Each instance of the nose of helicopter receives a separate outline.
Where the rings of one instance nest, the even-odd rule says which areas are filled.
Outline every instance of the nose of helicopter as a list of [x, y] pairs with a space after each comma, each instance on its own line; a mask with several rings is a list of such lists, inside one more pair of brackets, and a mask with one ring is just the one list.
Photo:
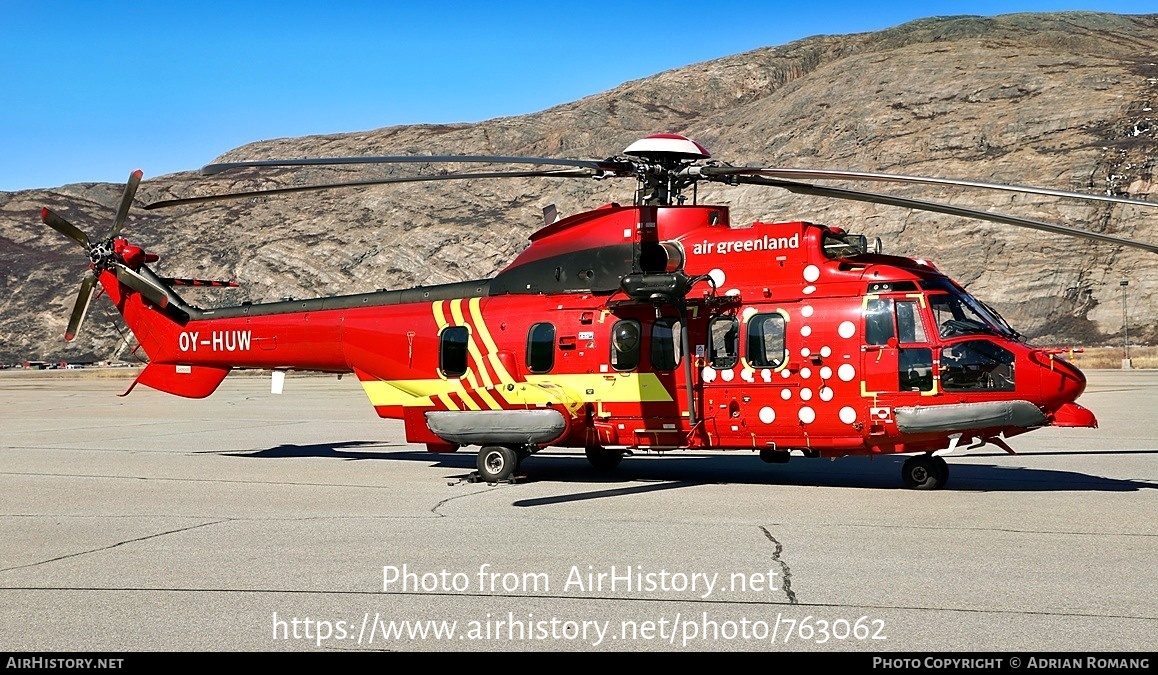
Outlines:
[[1075, 402], [1078, 397], [1084, 392], [1087, 382], [1085, 375], [1075, 366], [1044, 351], [1036, 351], [1033, 360], [1041, 366], [1041, 375], [1043, 406], [1048, 414], [1052, 426], [1097, 428], [1097, 421], [1092, 412]]

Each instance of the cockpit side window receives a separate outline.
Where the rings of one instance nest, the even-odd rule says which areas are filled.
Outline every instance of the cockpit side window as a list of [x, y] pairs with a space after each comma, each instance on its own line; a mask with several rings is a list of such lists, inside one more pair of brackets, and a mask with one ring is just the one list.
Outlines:
[[919, 306], [917, 302], [908, 300], [898, 300], [895, 304], [899, 342], [902, 344], [927, 343], [927, 338], [924, 325], [921, 319]]
[[867, 299], [865, 306], [865, 329], [866, 343], [870, 345], [886, 345], [889, 339], [896, 336], [893, 321], [893, 301], [889, 299]]
[[924, 347], [916, 348], [902, 348], [898, 350], [898, 370], [900, 391], [932, 391], [934, 387], [932, 349]]

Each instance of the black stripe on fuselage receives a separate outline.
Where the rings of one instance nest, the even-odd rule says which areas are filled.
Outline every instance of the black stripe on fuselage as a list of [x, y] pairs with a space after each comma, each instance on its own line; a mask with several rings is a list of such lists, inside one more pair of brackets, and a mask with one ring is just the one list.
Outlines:
[[469, 297], [484, 297], [489, 295], [490, 280], [476, 280], [431, 286], [421, 286], [402, 290], [386, 291], [298, 300], [291, 300], [202, 310], [190, 307], [186, 310], [192, 320], [201, 320], [309, 312], [418, 303]]

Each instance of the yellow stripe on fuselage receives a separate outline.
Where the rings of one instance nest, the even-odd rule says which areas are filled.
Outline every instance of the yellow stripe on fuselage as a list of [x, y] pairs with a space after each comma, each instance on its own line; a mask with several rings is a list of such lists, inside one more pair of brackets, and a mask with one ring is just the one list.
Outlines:
[[[504, 399], [513, 404], [539, 406], [555, 403], [573, 408], [576, 402], [635, 403], [672, 402], [673, 398], [654, 373], [617, 373], [613, 375], [591, 374], [548, 374], [528, 376], [527, 382], [501, 385], [499, 389]], [[418, 380], [371, 380], [361, 382], [372, 405], [431, 406], [433, 399], [439, 399], [454, 391], [469, 400], [460, 381], [430, 378]], [[485, 398], [496, 390], [475, 389], [471, 390]]]
[[531, 383], [555, 384], [566, 388], [585, 401], [599, 401], [611, 403], [648, 402], [671, 402], [673, 398], [654, 373], [641, 373], [629, 372], [609, 374], [556, 374], [528, 375], [527, 380]]
[[[468, 314], [463, 311], [463, 299], [432, 302], [431, 311], [439, 332], [450, 326], [468, 326], [468, 352], [474, 364], [462, 378], [433, 378], [398, 380], [369, 380], [361, 383], [373, 406], [428, 407], [438, 401], [449, 409], [458, 409], [448, 394], [457, 393], [466, 407], [476, 410], [481, 408], [468, 392], [475, 394], [491, 409], [503, 409], [500, 399], [509, 405], [528, 406], [563, 405], [574, 412], [586, 402], [616, 403], [673, 402], [672, 396], [654, 373], [601, 373], [528, 375], [525, 382], [517, 382], [499, 358], [499, 349], [485, 322], [481, 309], [481, 297], [466, 299]], [[486, 371], [486, 362], [491, 365], [498, 382]]]

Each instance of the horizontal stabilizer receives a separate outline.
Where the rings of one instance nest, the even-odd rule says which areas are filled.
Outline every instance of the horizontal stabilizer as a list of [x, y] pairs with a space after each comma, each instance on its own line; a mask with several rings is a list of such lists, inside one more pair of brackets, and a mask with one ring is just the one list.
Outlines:
[[188, 365], [165, 363], [150, 363], [142, 371], [122, 396], [128, 395], [138, 383], [164, 392], [189, 398], [203, 398], [213, 393], [230, 371], [228, 367], [221, 367], [198, 365]]

